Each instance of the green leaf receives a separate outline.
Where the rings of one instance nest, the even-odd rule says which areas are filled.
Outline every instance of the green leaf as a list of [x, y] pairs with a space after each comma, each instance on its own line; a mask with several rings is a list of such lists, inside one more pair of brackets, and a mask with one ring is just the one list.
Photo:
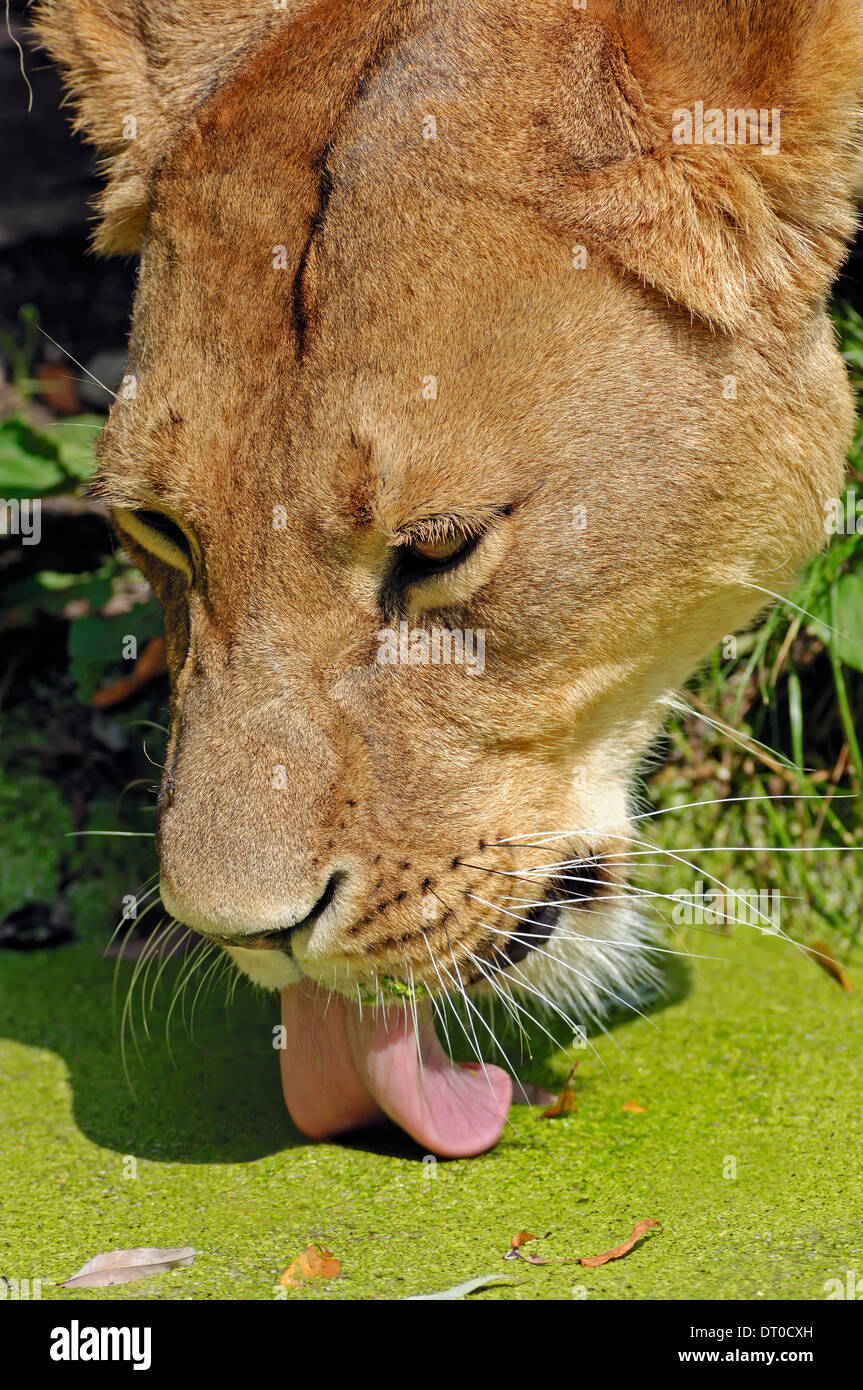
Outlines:
[[834, 649], [840, 661], [859, 671], [863, 671], [863, 573], [856, 571], [843, 574], [836, 582], [833, 625], [841, 635], [832, 637]]
[[20, 628], [31, 624], [39, 614], [59, 615], [69, 602], [85, 599], [93, 609], [97, 609], [107, 602], [111, 595], [111, 581], [100, 574], [77, 576], [62, 576], [70, 581], [67, 585], [46, 584], [44, 573], [26, 578], [7, 586], [4, 595], [3, 626], [11, 628]]
[[[46, 569], [39, 572], [38, 581], [41, 588], [51, 593], [61, 594], [63, 603], [70, 597], [89, 597], [93, 606], [101, 606], [110, 595], [110, 582], [118, 572], [118, 566], [113, 558], [108, 560], [96, 571], [71, 573]], [[93, 587], [97, 584], [106, 584], [106, 598], [96, 597], [98, 591]]]
[[58, 451], [46, 437], [19, 417], [11, 417], [0, 424], [0, 496], [8, 501], [39, 497], [53, 491], [64, 484], [66, 475], [60, 464]]
[[818, 621], [811, 625], [827, 647], [831, 649], [840, 662], [859, 671], [863, 671], [863, 571], [848, 571], [835, 580], [831, 598], [830, 592], [820, 592], [812, 602], [811, 610]]
[[85, 616], [72, 621], [69, 631], [68, 648], [71, 672], [76, 682], [76, 697], [83, 703], [88, 702], [109, 671], [116, 667], [125, 675], [133, 670], [134, 658], [124, 658], [124, 645], [128, 637], [135, 637], [139, 655], [146, 642], [163, 633], [161, 611], [157, 602], [152, 600], [115, 617]]
[[92, 474], [95, 464], [94, 443], [104, 424], [104, 417], [93, 414], [79, 416], [51, 425], [48, 437], [58, 452], [60, 461], [65, 471], [78, 480], [86, 479]]

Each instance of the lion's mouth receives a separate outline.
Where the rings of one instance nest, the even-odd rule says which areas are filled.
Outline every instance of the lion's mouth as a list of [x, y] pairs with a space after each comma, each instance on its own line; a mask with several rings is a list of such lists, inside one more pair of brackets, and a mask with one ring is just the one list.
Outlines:
[[597, 856], [581, 861], [573, 872], [559, 874], [548, 884], [542, 901], [525, 911], [509, 940], [498, 952], [498, 967], [503, 968], [520, 963], [534, 949], [547, 942], [558, 925], [561, 914], [565, 907], [585, 908], [609, 886], [610, 876], [601, 859]]
[[240, 946], [245, 950], [263, 950], [278, 951], [287, 956], [292, 956], [294, 940], [299, 932], [311, 930], [333, 902], [341, 876], [337, 873], [332, 875], [323, 894], [308, 915], [289, 930], [264, 931], [246, 934], [239, 940], [235, 937], [228, 938], [215, 936], [208, 934], [208, 939], [222, 945], [235, 947]]
[[[309, 978], [282, 991], [282, 1019], [286, 1034], [281, 1066], [284, 1098], [295, 1124], [311, 1138], [325, 1138], [390, 1118], [427, 1150], [445, 1157], [469, 1157], [487, 1150], [500, 1138], [512, 1100], [512, 1082], [508, 1074], [496, 1065], [456, 1065], [447, 1056], [436, 1034], [431, 1001], [414, 993], [398, 1005], [368, 1005], [328, 991]], [[500, 970], [525, 958], [531, 949], [550, 939], [564, 906], [592, 901], [604, 888], [604, 877], [595, 861], [586, 875], [580, 867], [577, 877], [560, 875], [547, 888], [545, 899], [527, 911], [494, 963]]]

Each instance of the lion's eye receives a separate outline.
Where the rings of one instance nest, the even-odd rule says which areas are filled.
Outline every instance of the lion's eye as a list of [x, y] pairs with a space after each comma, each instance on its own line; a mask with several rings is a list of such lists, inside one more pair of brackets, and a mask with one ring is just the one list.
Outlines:
[[117, 508], [114, 512], [114, 518], [120, 529], [146, 550], [172, 567], [181, 571], [191, 580], [195, 570], [195, 561], [190, 541], [181, 527], [162, 512]]
[[396, 548], [392, 574], [392, 579], [403, 588], [418, 584], [424, 580], [445, 574], [461, 565], [477, 547], [481, 538], [477, 535], [468, 536], [461, 532], [438, 538], [411, 538]]
[[412, 556], [428, 561], [439, 563], [444, 563], [461, 557], [471, 543], [471, 538], [459, 537], [452, 537], [448, 539], [433, 541], [414, 541], [406, 548]]
[[395, 613], [402, 610], [407, 592], [437, 579], [444, 580], [474, 553], [482, 539], [482, 533], [471, 533], [447, 519], [442, 518], [399, 534], [399, 541], [392, 550], [390, 563], [381, 592], [381, 605], [384, 613]]

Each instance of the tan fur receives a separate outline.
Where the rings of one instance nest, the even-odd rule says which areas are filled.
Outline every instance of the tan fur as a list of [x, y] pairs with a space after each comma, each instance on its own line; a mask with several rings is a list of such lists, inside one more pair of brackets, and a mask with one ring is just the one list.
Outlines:
[[[574, 855], [618, 854], [626, 843], [627, 785], [662, 717], [662, 700], [718, 638], [743, 626], [824, 538], [823, 505], [839, 489], [853, 407], [822, 303], [851, 229], [863, 36], [858, 0], [634, 0], [545, 3], [496, 0], [290, 3], [42, 0], [39, 31], [66, 72], [80, 127], [107, 156], [100, 247], [143, 252], [129, 361], [138, 397], [117, 404], [102, 438], [101, 492], [119, 507], [162, 510], [187, 531], [204, 575], [190, 589], [183, 577], [125, 537], [164, 602], [174, 689], [169, 793], [159, 822], [163, 894], [169, 909], [201, 931], [230, 938], [304, 917], [335, 871], [342, 875], [333, 905], [294, 947], [299, 967], [341, 988], [380, 972], [435, 981], [435, 970], [490, 959], [513, 895], [538, 899], [544, 886], [502, 875]], [[453, 515], [487, 536], [462, 572], [406, 604], [411, 623], [486, 630], [486, 670], [379, 665], [380, 587], [391, 549], [418, 525]], [[782, 150], [675, 145], [672, 112], [693, 103], [782, 107]], [[282, 955], [247, 951], [237, 956], [261, 983], [289, 984], [298, 967]], [[622, 980], [626, 966], [594, 943], [569, 954], [592, 981]], [[599, 902], [587, 936], [625, 942], [637, 928]], [[549, 851], [522, 848], [536, 832], [563, 832]], [[119, 140], [125, 113], [139, 113], [138, 140]], [[587, 269], [573, 268], [574, 246], [587, 247]], [[274, 508], [286, 508], [287, 530], [273, 527]]]

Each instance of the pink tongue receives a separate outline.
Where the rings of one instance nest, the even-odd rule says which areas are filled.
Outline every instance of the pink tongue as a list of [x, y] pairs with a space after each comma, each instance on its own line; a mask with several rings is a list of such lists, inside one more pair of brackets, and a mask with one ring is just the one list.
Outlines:
[[309, 981], [282, 991], [282, 1020], [286, 1030], [286, 1047], [280, 1052], [284, 1099], [295, 1124], [310, 1138], [323, 1138], [390, 1117], [428, 1151], [443, 1157], [468, 1157], [484, 1152], [499, 1140], [512, 1098], [512, 1081], [502, 1069], [487, 1064], [485, 1070], [473, 1064], [456, 1066], [447, 1058], [437, 1038], [428, 1001], [417, 1001], [421, 1066], [411, 1011], [395, 1005], [384, 1011], [356, 1005], [334, 995], [330, 998]]

